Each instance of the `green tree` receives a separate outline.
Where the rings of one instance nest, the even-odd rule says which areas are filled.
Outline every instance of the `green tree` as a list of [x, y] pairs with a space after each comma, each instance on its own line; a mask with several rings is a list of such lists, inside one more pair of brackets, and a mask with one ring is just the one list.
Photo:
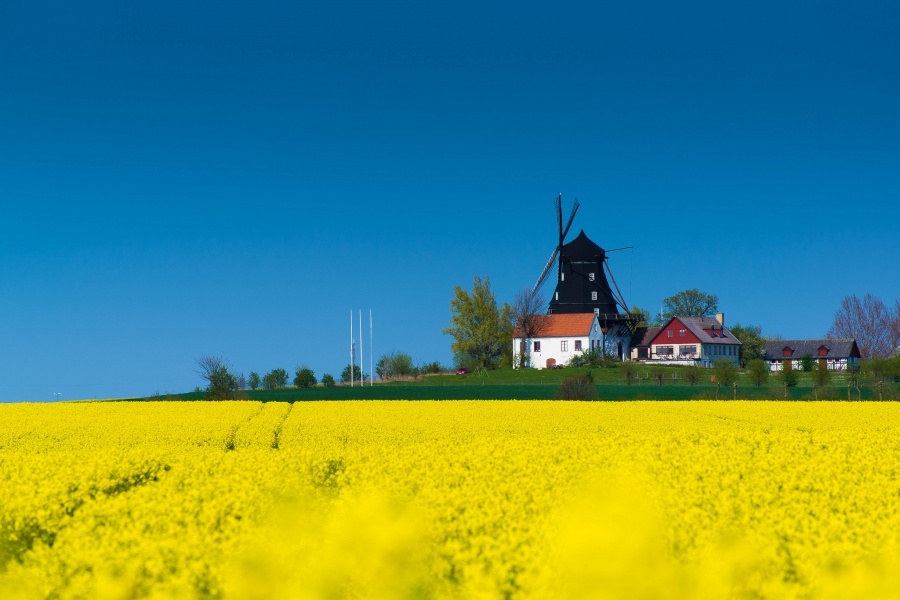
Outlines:
[[417, 374], [417, 370], [410, 355], [402, 352], [393, 352], [391, 353], [382, 355], [375, 366], [375, 371], [379, 378], [383, 380], [387, 380], [399, 377], [409, 377]]
[[780, 375], [780, 379], [783, 385], [787, 387], [795, 387], [798, 383], [798, 379], [796, 373], [791, 369], [783, 369]]
[[705, 293], [695, 288], [677, 293], [663, 300], [663, 314], [665, 321], [675, 316], [712, 316], [718, 309], [718, 299], [716, 295]]
[[750, 361], [763, 358], [765, 341], [762, 335], [762, 330], [760, 326], [752, 325], [743, 325], [737, 323], [733, 326], [729, 327], [729, 330], [735, 338], [742, 343], [739, 350], [739, 359], [742, 367], [747, 367]]
[[580, 374], [567, 377], [562, 380], [560, 387], [555, 397], [558, 399], [569, 400], [594, 400], [599, 398], [597, 388], [594, 384], [591, 376], [584, 374]]
[[829, 383], [831, 376], [831, 371], [828, 370], [827, 365], [821, 364], [815, 369], [813, 377], [815, 385], [820, 388], [825, 386]]
[[651, 369], [650, 374], [652, 378], [657, 380], [659, 386], [661, 386], [665, 377], [666, 371], [665, 367], [658, 365], [654, 365]]
[[801, 357], [800, 362], [801, 370], [805, 372], [812, 372], [815, 367], [815, 359], [808, 353]]
[[635, 379], [637, 374], [637, 365], [630, 361], [624, 361], [622, 364], [621, 369], [627, 385], [631, 385]]
[[298, 366], [295, 370], [295, 377], [293, 382], [296, 387], [305, 389], [313, 387], [317, 384], [317, 380], [312, 369], [304, 365], [302, 366]]
[[236, 395], [239, 388], [237, 378], [229, 372], [225, 359], [217, 356], [209, 355], [204, 357], [197, 359], [198, 370], [197, 372], [207, 383], [206, 393], [208, 398], [216, 400], [233, 399]]
[[286, 387], [288, 380], [288, 375], [287, 371], [281, 368], [277, 368], [265, 375], [262, 380], [263, 387], [266, 389], [276, 389]]
[[[356, 382], [360, 382], [360, 369], [359, 365], [355, 365], [347, 364], [341, 372], [341, 381], [344, 383], [350, 383], [351, 379]], [[368, 380], [369, 374], [363, 373], [361, 379]]]
[[686, 381], [692, 386], [696, 384], [700, 377], [700, 368], [696, 365], [689, 365], [684, 371], [684, 376]]
[[757, 388], [759, 387], [767, 381], [770, 373], [769, 368], [765, 361], [758, 358], [750, 360], [747, 364], [747, 369], [751, 380]]
[[260, 386], [261, 380], [260, 375], [255, 371], [250, 373], [248, 381], [249, 386], [252, 390], [256, 390]]
[[713, 368], [717, 384], [725, 386], [730, 386], [736, 381], [737, 373], [736, 365], [732, 359], [722, 358], [715, 361]]
[[330, 388], [335, 386], [335, 381], [332, 375], [326, 373], [322, 377], [322, 383], [323, 387]]
[[451, 315], [451, 326], [443, 329], [443, 333], [455, 338], [451, 348], [455, 356], [467, 357], [472, 367], [494, 368], [505, 362], [511, 363], [513, 328], [514, 319], [511, 308], [505, 303], [499, 308], [491, 290], [489, 278], [474, 276], [471, 294], [459, 286], [454, 287], [454, 298], [450, 301]]

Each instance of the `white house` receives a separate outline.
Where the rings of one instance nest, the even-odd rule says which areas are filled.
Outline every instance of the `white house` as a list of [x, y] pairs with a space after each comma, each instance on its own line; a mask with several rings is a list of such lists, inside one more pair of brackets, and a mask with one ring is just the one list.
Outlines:
[[771, 371], [779, 371], [785, 368], [799, 370], [802, 366], [802, 361], [805, 356], [813, 359], [816, 367], [835, 371], [856, 370], [859, 366], [860, 352], [854, 338], [840, 339], [794, 340], [775, 340], [766, 342], [764, 348], [764, 358], [767, 362]]
[[604, 332], [595, 313], [569, 313], [541, 315], [542, 322], [537, 335], [532, 338], [523, 338], [522, 331], [517, 329], [513, 342], [513, 365], [521, 365], [521, 354], [530, 352], [530, 366], [540, 369], [566, 365], [576, 355], [588, 350], [605, 348], [606, 353], [621, 358], [627, 355], [631, 335], [627, 327], [623, 325]]

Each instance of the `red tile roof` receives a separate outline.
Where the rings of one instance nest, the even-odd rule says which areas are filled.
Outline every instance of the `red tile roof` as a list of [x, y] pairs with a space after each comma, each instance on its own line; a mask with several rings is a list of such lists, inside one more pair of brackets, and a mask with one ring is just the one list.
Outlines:
[[[546, 320], [546, 324], [541, 328], [539, 333], [535, 337], [543, 338], [546, 337], [566, 337], [587, 336], [590, 332], [594, 319], [594, 313], [578, 313], [574, 314], [563, 314], [541, 315], [542, 318]], [[515, 337], [522, 337], [521, 331], [517, 328], [515, 333]]]

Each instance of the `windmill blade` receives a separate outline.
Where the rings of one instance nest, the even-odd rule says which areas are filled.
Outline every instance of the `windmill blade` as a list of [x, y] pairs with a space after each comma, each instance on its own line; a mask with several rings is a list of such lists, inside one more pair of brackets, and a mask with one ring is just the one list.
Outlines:
[[555, 201], [555, 208], [558, 228], [559, 238], [559, 245], [562, 245], [563, 238], [562, 219], [561, 192]]
[[560, 246], [567, 235], [575, 217], [577, 211], [580, 205], [576, 197], [574, 202], [572, 210], [564, 230], [561, 230], [561, 234], [560, 239]]
[[533, 289], [533, 293], [537, 293], [546, 281], [554, 263], [559, 251], [558, 247], [552, 254], [535, 285]]
[[613, 296], [616, 303], [623, 308], [626, 313], [630, 310], [627, 305], [614, 277], [608, 263], [608, 259], [604, 257], [603, 265], [607, 274], [612, 282], [615, 289]]

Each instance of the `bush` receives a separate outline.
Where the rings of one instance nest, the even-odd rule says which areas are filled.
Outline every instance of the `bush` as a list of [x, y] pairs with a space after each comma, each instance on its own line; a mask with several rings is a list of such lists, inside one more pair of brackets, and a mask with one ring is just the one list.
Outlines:
[[[352, 365], [348, 364], [342, 371], [341, 376], [341, 381], [345, 383], [351, 383], [351, 370], [352, 368], [353, 380], [359, 383], [360, 379], [360, 370], [359, 365]], [[362, 376], [363, 379], [368, 379], [370, 375], [363, 373]]]
[[815, 371], [813, 376], [815, 385], [818, 387], [822, 387], [826, 386], [829, 382], [831, 377], [831, 372], [828, 370], [826, 365], [820, 365]]
[[610, 355], [604, 355], [600, 349], [591, 349], [577, 354], [570, 359], [567, 366], [574, 367], [589, 367], [608, 368], [617, 366], [620, 362], [617, 357]]
[[294, 385], [299, 388], [307, 389], [317, 385], [317, 380], [312, 369], [306, 366], [299, 366], [295, 371]]
[[815, 367], [815, 361], [811, 355], [807, 353], [801, 358], [800, 363], [801, 370], [805, 372], [812, 372]]
[[335, 387], [335, 381], [332, 375], [328, 374], [324, 374], [321, 381], [323, 386], [327, 388]]
[[250, 373], [249, 377], [248, 382], [250, 389], [255, 390], [260, 386], [261, 380], [260, 375], [255, 371]]
[[624, 378], [627, 385], [631, 385], [635, 379], [637, 374], [637, 368], [636, 364], [630, 361], [623, 362], [621, 367]]
[[379, 378], [383, 380], [388, 380], [393, 378], [413, 376], [417, 375], [418, 371], [413, 365], [413, 361], [410, 355], [402, 352], [391, 352], [393, 353], [383, 355], [376, 364], [375, 371]]
[[781, 372], [780, 378], [783, 385], [787, 387], [793, 387], [797, 386], [798, 380], [796, 373], [791, 369], [786, 369]]
[[430, 363], [425, 363], [421, 365], [420, 369], [421, 373], [426, 374], [439, 374], [443, 372], [449, 371], [449, 369], [440, 364], [438, 361], [434, 361]]
[[747, 369], [751, 380], [757, 388], [759, 387], [768, 380], [769, 374], [769, 368], [765, 361], [761, 359], [752, 359], [747, 364]]
[[696, 365], [689, 365], [684, 371], [684, 378], [691, 386], [695, 385], [700, 378], [700, 368]]
[[560, 384], [560, 388], [555, 397], [564, 400], [592, 400], [599, 399], [599, 395], [592, 381], [592, 377], [584, 374], [580, 374], [564, 378]]
[[731, 386], [736, 380], [737, 375], [736, 366], [733, 360], [725, 358], [715, 360], [714, 367], [715, 377], [717, 383], [723, 386]]
[[666, 371], [665, 367], [660, 365], [656, 365], [652, 367], [650, 372], [651, 378], [657, 380], [659, 386], [661, 386], [665, 377]]

